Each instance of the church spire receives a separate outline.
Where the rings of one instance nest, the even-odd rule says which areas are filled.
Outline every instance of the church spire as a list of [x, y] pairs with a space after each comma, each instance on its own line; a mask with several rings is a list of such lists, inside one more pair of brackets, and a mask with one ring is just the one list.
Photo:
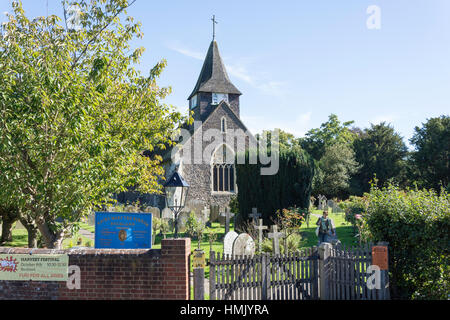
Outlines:
[[199, 92], [222, 93], [231, 94], [236, 94], [241, 95], [242, 93], [231, 83], [220, 55], [217, 43], [214, 39], [211, 43], [206, 56], [202, 69], [195, 87], [188, 99], [189, 100], [196, 94]]

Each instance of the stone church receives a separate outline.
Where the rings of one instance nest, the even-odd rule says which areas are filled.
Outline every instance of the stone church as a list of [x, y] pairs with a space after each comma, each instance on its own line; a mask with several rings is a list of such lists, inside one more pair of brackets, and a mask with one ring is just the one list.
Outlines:
[[[197, 82], [188, 98], [190, 110], [193, 114], [194, 124], [184, 127], [177, 146], [167, 151], [163, 156], [163, 165], [168, 179], [177, 170], [190, 186], [187, 202], [187, 210], [213, 205], [223, 208], [227, 206], [232, 196], [237, 194], [235, 162], [235, 157], [238, 152], [243, 152], [251, 146], [256, 145], [256, 140], [240, 119], [240, 98], [242, 94], [230, 80], [219, 52], [217, 41], [213, 40], [210, 45]], [[161, 196], [150, 195], [138, 198], [143, 202], [161, 209], [165, 208], [165, 199]]]

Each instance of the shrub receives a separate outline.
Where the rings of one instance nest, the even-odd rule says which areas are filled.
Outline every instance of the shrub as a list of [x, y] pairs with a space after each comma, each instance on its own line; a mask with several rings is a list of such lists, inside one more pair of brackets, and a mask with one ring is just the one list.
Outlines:
[[[294, 233], [294, 234], [289, 235], [286, 240], [288, 241], [283, 240], [285, 239], [280, 239], [280, 254], [290, 253], [295, 252], [299, 250], [302, 238], [298, 233]], [[268, 238], [265, 238], [262, 243], [262, 251], [268, 253], [274, 252], [273, 251], [273, 240]]]
[[345, 211], [345, 220], [350, 223], [355, 227], [357, 227], [358, 223], [357, 215], [361, 215], [365, 213], [367, 209], [368, 204], [368, 200], [367, 197], [364, 197], [350, 196], [348, 200], [339, 203], [339, 207]]
[[186, 233], [190, 236], [188, 237], [194, 238], [196, 231], [195, 231], [199, 222], [198, 222], [194, 211], [190, 211], [190, 213], [185, 225], [186, 229]]
[[450, 197], [446, 191], [442, 190], [440, 195], [431, 190], [410, 190], [402, 191], [391, 185], [383, 189], [373, 187], [368, 197], [368, 207], [366, 213], [362, 216], [363, 222], [363, 234], [364, 238], [373, 242], [384, 241], [389, 243], [389, 255], [391, 294], [393, 298], [402, 299], [448, 299], [450, 293], [449, 284], [450, 271], [449, 264]]
[[245, 164], [236, 164], [237, 185], [238, 191], [239, 214], [236, 220], [237, 227], [248, 220], [248, 215], [255, 206], [261, 214], [265, 224], [267, 224], [276, 212], [281, 209], [295, 206], [301, 208], [308, 209], [310, 205], [311, 188], [315, 165], [313, 160], [305, 150], [281, 150], [279, 154], [279, 171], [274, 175], [262, 175], [260, 170], [264, 167], [259, 160], [257, 164], [249, 164], [250, 152], [245, 152]]

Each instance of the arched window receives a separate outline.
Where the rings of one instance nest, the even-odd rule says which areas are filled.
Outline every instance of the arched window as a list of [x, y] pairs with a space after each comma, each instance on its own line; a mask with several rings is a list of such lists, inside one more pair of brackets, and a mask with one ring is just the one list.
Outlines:
[[217, 149], [213, 156], [212, 171], [212, 192], [235, 192], [235, 175], [234, 156], [234, 152], [229, 148], [225, 145], [223, 145]]

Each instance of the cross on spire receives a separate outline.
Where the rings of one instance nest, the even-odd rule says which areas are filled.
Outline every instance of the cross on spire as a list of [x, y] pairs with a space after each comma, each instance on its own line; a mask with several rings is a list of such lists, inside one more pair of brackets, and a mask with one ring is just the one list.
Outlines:
[[211, 19], [213, 23], [213, 42], [215, 39], [215, 25], [219, 23], [218, 22], [215, 18], [215, 16], [214, 14], [212, 19]]

